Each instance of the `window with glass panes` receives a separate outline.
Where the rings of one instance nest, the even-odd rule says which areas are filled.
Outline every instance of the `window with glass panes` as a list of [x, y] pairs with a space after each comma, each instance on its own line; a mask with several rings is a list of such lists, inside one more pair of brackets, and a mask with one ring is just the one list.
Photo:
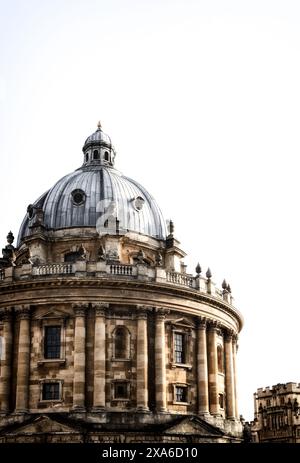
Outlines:
[[42, 399], [51, 401], [52, 400], [59, 400], [60, 398], [60, 383], [56, 382], [46, 383], [47, 382], [43, 383], [42, 395]]
[[176, 386], [175, 389], [175, 401], [178, 402], [187, 402], [187, 387], [181, 386]]
[[174, 349], [175, 359], [175, 363], [185, 363], [185, 338], [184, 334], [175, 332], [174, 335]]
[[46, 326], [45, 328], [44, 351], [44, 357], [47, 359], [51, 359], [60, 358], [61, 346], [61, 327], [59, 326]]

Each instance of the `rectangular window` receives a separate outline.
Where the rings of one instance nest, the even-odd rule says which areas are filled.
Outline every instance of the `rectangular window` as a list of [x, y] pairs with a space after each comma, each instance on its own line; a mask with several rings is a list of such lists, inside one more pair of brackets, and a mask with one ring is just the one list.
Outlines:
[[45, 383], [47, 382], [43, 383], [42, 396], [42, 400], [52, 401], [56, 400], [60, 400], [60, 383], [58, 382]]
[[223, 394], [219, 394], [219, 405], [221, 409], [224, 409], [224, 396]]
[[61, 327], [59, 326], [46, 326], [45, 329], [44, 353], [44, 355], [45, 359], [55, 359], [60, 358], [61, 354]]
[[176, 386], [175, 389], [175, 401], [178, 402], [182, 402], [186, 403], [187, 401], [187, 387], [181, 386]]
[[123, 382], [118, 382], [114, 383], [114, 398], [117, 399], [127, 399], [128, 397], [128, 384], [127, 382], [121, 383]]
[[185, 363], [185, 338], [184, 334], [175, 332], [174, 335], [174, 351], [175, 363]]

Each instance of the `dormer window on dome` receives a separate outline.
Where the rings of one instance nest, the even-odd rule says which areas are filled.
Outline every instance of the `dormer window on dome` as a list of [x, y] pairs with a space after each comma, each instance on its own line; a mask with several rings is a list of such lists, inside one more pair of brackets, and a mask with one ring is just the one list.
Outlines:
[[100, 165], [107, 166], [113, 166], [116, 153], [111, 141], [110, 137], [102, 131], [101, 123], [99, 122], [96, 131], [86, 139], [83, 149], [84, 155], [84, 166]]

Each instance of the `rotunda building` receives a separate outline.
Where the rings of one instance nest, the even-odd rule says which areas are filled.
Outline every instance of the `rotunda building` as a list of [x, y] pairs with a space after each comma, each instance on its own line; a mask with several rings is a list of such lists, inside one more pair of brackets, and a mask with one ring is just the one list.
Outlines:
[[83, 163], [80, 168], [64, 177], [28, 207], [15, 246], [13, 234], [9, 232], [0, 263], [0, 442], [232, 442], [241, 440], [242, 430], [237, 406], [236, 367], [237, 339], [243, 323], [242, 316], [234, 306], [230, 287], [224, 280], [221, 291], [215, 286], [210, 269], [203, 273], [198, 263], [194, 274], [187, 273], [184, 261], [185, 254], [175, 236], [172, 220], [167, 224], [156, 202], [149, 192], [137, 182], [125, 176], [115, 168], [116, 150], [99, 123], [96, 132], [87, 138], [83, 147]]

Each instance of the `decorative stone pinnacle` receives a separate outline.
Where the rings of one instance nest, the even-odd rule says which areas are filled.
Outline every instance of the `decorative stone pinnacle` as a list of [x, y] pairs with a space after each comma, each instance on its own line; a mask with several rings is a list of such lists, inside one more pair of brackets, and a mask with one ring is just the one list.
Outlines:
[[231, 287], [228, 283], [227, 288], [227, 290], [230, 294], [231, 292]]
[[200, 275], [202, 270], [200, 264], [198, 263], [195, 270], [196, 270], [196, 274], [199, 275]]
[[225, 279], [224, 279], [222, 283], [222, 286], [223, 290], [227, 290], [227, 283]]
[[98, 120], [97, 126], [98, 130], [101, 130], [102, 128], [101, 122], [99, 121]]
[[169, 222], [169, 232], [171, 236], [174, 232], [174, 223], [171, 219]]
[[11, 245], [14, 241], [14, 236], [12, 232], [10, 231], [7, 236], [7, 240], [8, 244], [9, 244]]
[[210, 268], [208, 268], [206, 274], [207, 279], [209, 279], [210, 280], [212, 276], [212, 274]]

